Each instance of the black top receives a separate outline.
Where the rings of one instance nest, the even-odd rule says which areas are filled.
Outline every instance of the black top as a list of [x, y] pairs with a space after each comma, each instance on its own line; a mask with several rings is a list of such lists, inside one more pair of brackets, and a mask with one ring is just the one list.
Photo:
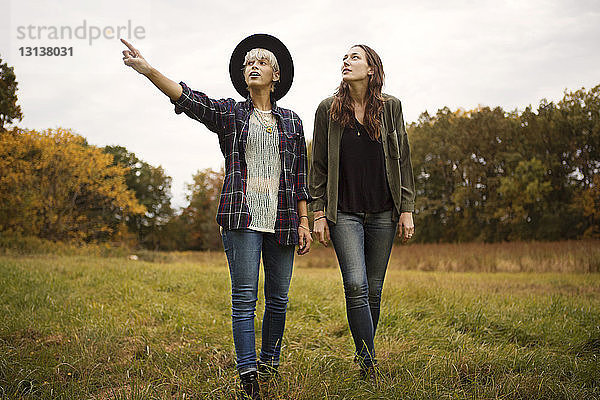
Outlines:
[[338, 197], [338, 209], [343, 212], [359, 212], [374, 213], [392, 210], [394, 205], [387, 179], [385, 165], [385, 159], [382, 142], [370, 138], [364, 126], [354, 119], [354, 127], [345, 127], [341, 140]]

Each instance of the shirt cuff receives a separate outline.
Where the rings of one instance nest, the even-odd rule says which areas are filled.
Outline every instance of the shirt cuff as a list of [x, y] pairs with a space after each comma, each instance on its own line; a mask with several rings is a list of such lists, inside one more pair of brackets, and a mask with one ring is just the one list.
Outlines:
[[401, 206], [400, 212], [409, 212], [413, 213], [414, 211], [414, 202], [412, 201], [402, 201]]
[[313, 200], [309, 193], [308, 189], [305, 187], [297, 191], [297, 201], [305, 200], [310, 204]]

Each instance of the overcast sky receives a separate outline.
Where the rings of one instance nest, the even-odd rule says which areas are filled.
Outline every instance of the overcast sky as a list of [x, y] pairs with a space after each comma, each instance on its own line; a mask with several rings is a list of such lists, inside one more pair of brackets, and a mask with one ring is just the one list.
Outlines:
[[[173, 179], [174, 205], [184, 206], [184, 186], [198, 169], [220, 167], [223, 163], [215, 135], [194, 120], [174, 113], [172, 104], [147, 79], [122, 64], [122, 44], [115, 38], [101, 37], [90, 42], [93, 26], [110, 34], [121, 26], [139, 27], [137, 39], [122, 31], [153, 66], [175, 81], [182, 81], [214, 98], [231, 97], [241, 99], [232, 86], [227, 72], [230, 53], [240, 40], [253, 33], [270, 33], [280, 38], [290, 49], [295, 63], [295, 78], [291, 90], [278, 104], [298, 112], [304, 123], [307, 140], [311, 138], [315, 108], [321, 99], [331, 95], [340, 80], [341, 58], [352, 44], [363, 43], [372, 47], [381, 55], [387, 79], [384, 91], [402, 99], [406, 122], [416, 121], [422, 111], [433, 113], [442, 107], [471, 109], [479, 105], [500, 106], [507, 110], [521, 109], [544, 98], [557, 102], [565, 89], [590, 88], [600, 83], [600, 1], [521, 0], [517, 1], [315, 1], [155, 1], [0, 1], [0, 57], [14, 67], [19, 85], [19, 103], [25, 116], [19, 126], [31, 129], [70, 128], [96, 146], [121, 145], [152, 165], [161, 165]], [[44, 57], [22, 56], [19, 47], [63, 46], [73, 48], [73, 56]], [[85, 39], [49, 38], [50, 27], [82, 27], [85, 21]]]

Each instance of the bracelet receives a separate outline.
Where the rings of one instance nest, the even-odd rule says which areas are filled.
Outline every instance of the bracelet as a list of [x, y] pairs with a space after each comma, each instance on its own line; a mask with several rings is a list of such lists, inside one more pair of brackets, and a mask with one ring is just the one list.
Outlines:
[[320, 217], [314, 219], [314, 221], [317, 221], [321, 219], [326, 218], [326, 216], [324, 215]]
[[308, 216], [306, 215], [303, 215], [299, 216], [299, 218], [303, 218], [303, 217], [308, 219]]

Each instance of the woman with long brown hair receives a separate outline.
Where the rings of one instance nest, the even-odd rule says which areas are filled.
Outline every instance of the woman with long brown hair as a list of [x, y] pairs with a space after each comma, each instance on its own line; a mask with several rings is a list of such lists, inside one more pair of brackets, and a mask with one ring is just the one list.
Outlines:
[[355, 359], [358, 363], [363, 377], [375, 377], [377, 363], [374, 350], [374, 338], [379, 318], [382, 288], [396, 230], [405, 242], [415, 234], [412, 213], [414, 209], [414, 182], [408, 141], [403, 118], [401, 103], [396, 97], [381, 93], [385, 77], [381, 60], [375, 51], [366, 45], [355, 45], [344, 55], [342, 65], [342, 81], [334, 95], [322, 101], [316, 111], [309, 189], [313, 202], [309, 205], [314, 212], [314, 232], [325, 247], [331, 238], [342, 274], [346, 301], [347, 317], [356, 348]]

